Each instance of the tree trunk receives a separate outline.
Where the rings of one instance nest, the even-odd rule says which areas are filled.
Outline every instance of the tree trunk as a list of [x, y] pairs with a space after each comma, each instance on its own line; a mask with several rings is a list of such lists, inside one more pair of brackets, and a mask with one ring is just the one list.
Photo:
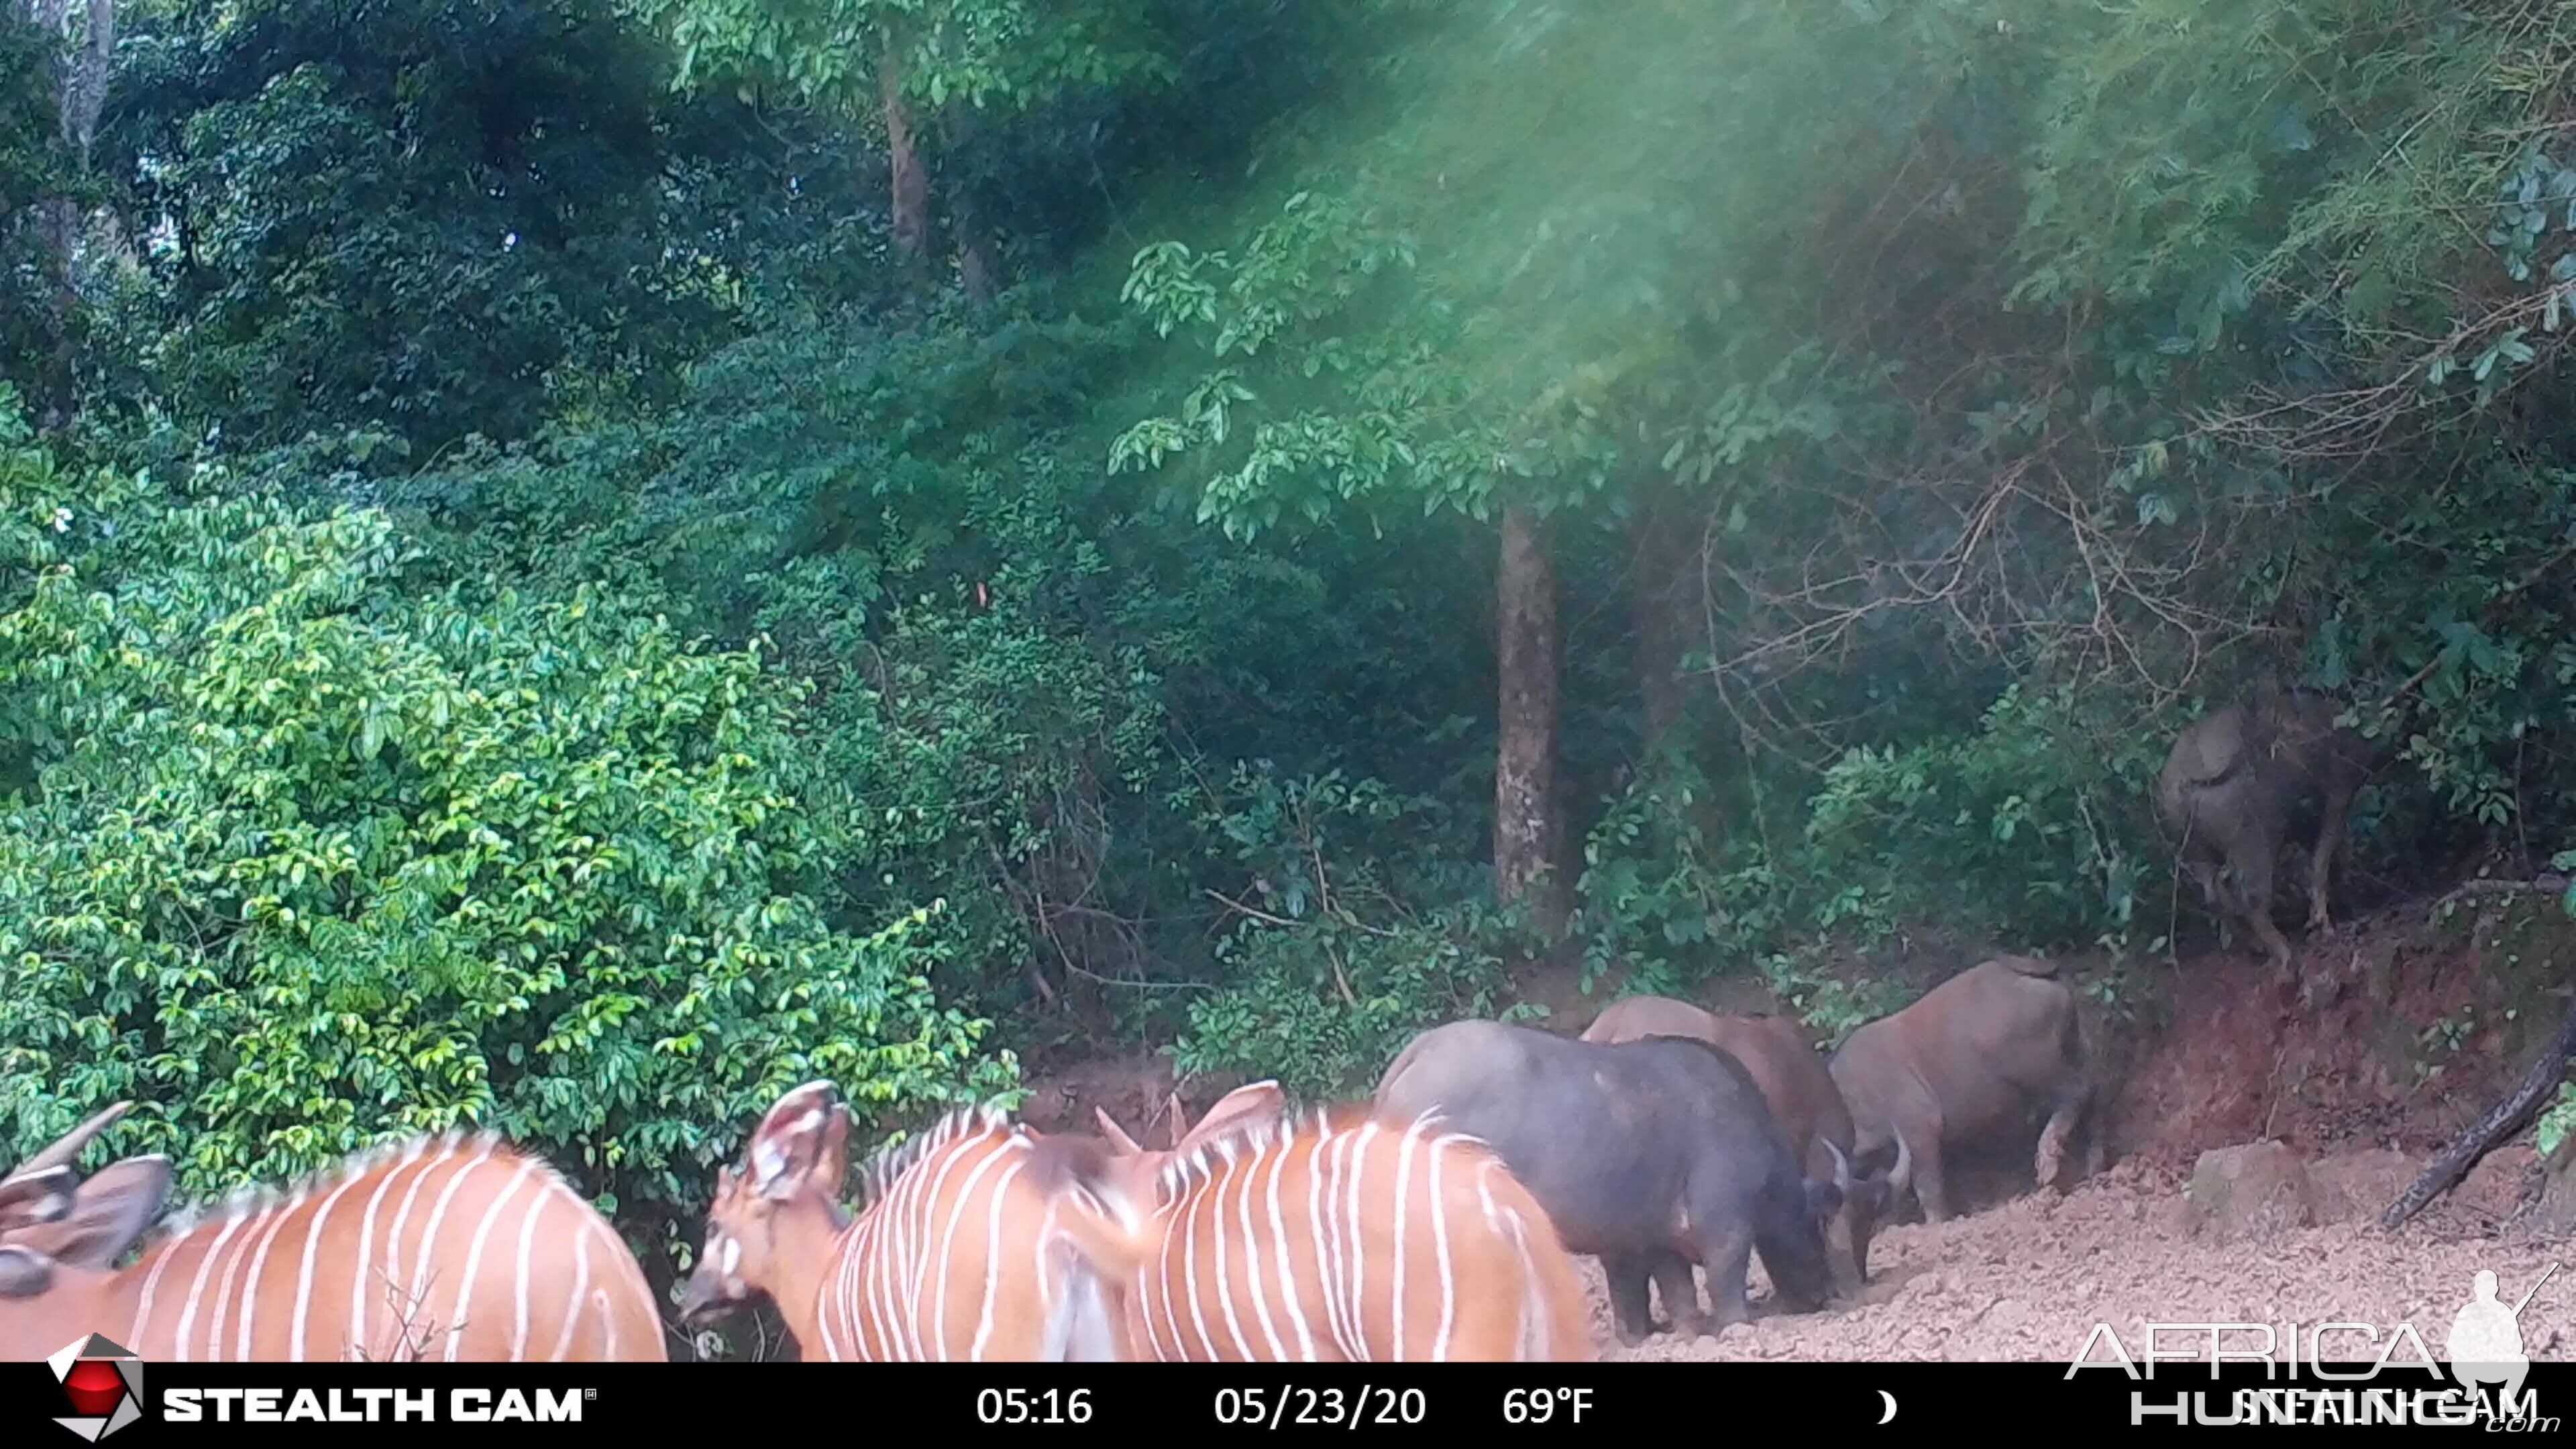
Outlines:
[[891, 36], [881, 53], [880, 79], [891, 174], [891, 231], [902, 264], [917, 271], [926, 259], [928, 240], [928, 181], [918, 151], [911, 110], [902, 93], [902, 74]]
[[980, 307], [992, 301], [998, 291], [998, 271], [991, 240], [981, 227], [981, 210], [975, 205], [971, 188], [961, 188], [954, 198], [952, 214], [957, 233], [958, 259], [962, 283], [970, 304]]
[[50, 345], [42, 368], [40, 431], [50, 433], [70, 425], [77, 412], [77, 290], [73, 264], [77, 232], [77, 206], [69, 199], [55, 196], [40, 204], [46, 264], [52, 271], [51, 295], [45, 326]]
[[1569, 906], [1565, 883], [1554, 870], [1562, 835], [1555, 781], [1558, 680], [1557, 582], [1540, 521], [1527, 508], [1513, 507], [1503, 512], [1497, 588], [1500, 695], [1497, 764], [1496, 877], [1498, 897], [1506, 903], [1527, 899], [1535, 923], [1551, 939], [1563, 930]]
[[87, 0], [86, 33], [81, 53], [67, 69], [61, 106], [62, 138], [73, 147], [77, 160], [85, 169], [104, 98], [115, 33], [114, 0]]
[[[54, 295], [45, 328], [52, 334], [52, 352], [44, 367], [44, 406], [38, 424], [49, 433], [70, 424], [80, 408], [80, 286], [75, 269], [80, 242], [80, 204], [69, 196], [51, 196], [39, 206], [47, 263], [54, 273]], [[57, 129], [76, 169], [88, 174], [91, 142], [98, 136], [98, 115], [108, 100], [108, 61], [116, 52], [116, 0], [88, 0], [88, 21], [79, 51], [62, 69], [62, 94], [57, 102]], [[62, 27], [70, 16], [70, 0], [41, 0], [32, 13], [50, 39], [62, 39]]]
[[1632, 621], [1642, 713], [1642, 752], [1651, 757], [1682, 718], [1684, 701], [1681, 677], [1684, 633], [1677, 616], [1679, 585], [1687, 555], [1681, 534], [1661, 490], [1648, 483], [1638, 490], [1639, 505], [1631, 520], [1633, 552]]
[[1000, 289], [1000, 272], [973, 165], [979, 150], [980, 128], [970, 108], [952, 108], [942, 131], [945, 200], [960, 280], [970, 305], [980, 308], [992, 301]]
[[[48, 197], [38, 208], [53, 282], [48, 328], [51, 342], [40, 424], [48, 432], [68, 425], [76, 414], [78, 349], [76, 257], [80, 218], [79, 204], [69, 196]], [[85, 172], [103, 102], [115, 35], [114, 0], [86, 0], [86, 27], [80, 51], [65, 65], [58, 102], [58, 133], [79, 172]], [[39, 0], [31, 15], [48, 36], [58, 41], [69, 13], [68, 0]]]

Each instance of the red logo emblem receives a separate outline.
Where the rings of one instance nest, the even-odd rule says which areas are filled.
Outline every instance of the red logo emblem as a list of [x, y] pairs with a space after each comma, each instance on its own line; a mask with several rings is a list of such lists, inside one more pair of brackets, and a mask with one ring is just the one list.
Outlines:
[[96, 1334], [68, 1346], [47, 1360], [77, 1414], [54, 1420], [87, 1440], [97, 1441], [140, 1419], [144, 1369], [140, 1357]]

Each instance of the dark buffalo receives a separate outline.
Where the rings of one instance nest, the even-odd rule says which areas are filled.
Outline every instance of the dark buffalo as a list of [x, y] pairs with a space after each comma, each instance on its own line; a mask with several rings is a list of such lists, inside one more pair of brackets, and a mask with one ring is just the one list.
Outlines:
[[[1666, 1036], [1616, 1045], [1586, 1042], [1498, 1022], [1466, 1020], [1423, 1033], [1400, 1054], [1379, 1084], [1377, 1104], [1402, 1117], [1438, 1111], [1449, 1124], [1492, 1145], [1552, 1217], [1568, 1250], [1598, 1256], [1606, 1273], [1619, 1337], [1632, 1346], [1656, 1329], [1649, 1312], [1648, 1283], [1659, 1283], [1676, 1330], [1704, 1333], [1747, 1318], [1746, 1279], [1750, 1255], [1758, 1247], [1781, 1302], [1804, 1312], [1822, 1306], [1833, 1286], [1821, 1225], [1840, 1204], [1833, 1183], [1809, 1184], [1751, 1074], [1735, 1059], [1703, 1042]], [[1708, 1268], [1715, 1322], [1701, 1314], [1690, 1263]]]
[[[1891, 1200], [1911, 1189], [1931, 1222], [1952, 1217], [1943, 1174], [1943, 1148], [2025, 1130], [2036, 1106], [2050, 1113], [2038, 1141], [2035, 1166], [2042, 1187], [2055, 1186], [2069, 1135], [2083, 1124], [2093, 1097], [2073, 993], [2047, 961], [2007, 956], [1980, 964], [1948, 980], [1905, 1009], [1855, 1030], [1828, 1065], [1854, 1121], [1854, 1159], [1867, 1162], [1892, 1144], [1898, 1156], [1890, 1176]], [[2088, 1132], [2087, 1175], [2101, 1170], [2103, 1144], [2100, 1131]]]
[[1856, 1137], [1852, 1118], [1825, 1062], [1794, 1020], [1778, 1015], [1720, 1015], [1662, 996], [1631, 996], [1610, 1004], [1583, 1034], [1584, 1041], [1612, 1043], [1665, 1035], [1706, 1041], [1732, 1056], [1748, 1070], [1811, 1182], [1832, 1182], [1843, 1200], [1828, 1227], [1828, 1246], [1837, 1280], [1846, 1292], [1856, 1292], [1867, 1280], [1867, 1246], [1890, 1191], [1883, 1175], [1855, 1176], [1850, 1167]]
[[2279, 975], [2289, 976], [2293, 952], [2272, 916], [2276, 857], [2295, 828], [2315, 827], [2309, 858], [2309, 930], [2330, 930], [2329, 879], [2354, 796], [2382, 761], [2382, 749], [2354, 731], [2336, 727], [2339, 705], [2323, 695], [2266, 688], [2248, 702], [2218, 710], [2185, 729], [2176, 740], [2158, 784], [2157, 804], [2167, 822], [2181, 832], [2181, 861], [2207, 905], [2227, 919], [2248, 925]]

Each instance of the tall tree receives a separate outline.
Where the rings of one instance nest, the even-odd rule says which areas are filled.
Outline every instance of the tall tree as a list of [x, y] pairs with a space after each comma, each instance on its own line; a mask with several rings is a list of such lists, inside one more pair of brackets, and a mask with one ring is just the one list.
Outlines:
[[1163, 242], [1141, 252], [1125, 292], [1166, 333], [1194, 323], [1210, 331], [1217, 366], [1186, 394], [1177, 413], [1140, 421], [1116, 441], [1111, 467], [1159, 467], [1177, 455], [1193, 455], [1203, 517], [1238, 538], [1286, 524], [1328, 525], [1344, 507], [1377, 521], [1386, 509], [1455, 510], [1496, 525], [1495, 622], [1498, 671], [1493, 877], [1499, 900], [1528, 904], [1534, 924], [1551, 936], [1563, 927], [1571, 898], [1561, 871], [1564, 828], [1556, 784], [1558, 691], [1557, 579], [1545, 528], [1549, 515], [1604, 488], [1614, 454], [1577, 399], [1607, 380], [1602, 367], [1518, 395], [1493, 387], [1458, 359], [1475, 354], [1484, 317], [1414, 267], [1416, 244], [1384, 214], [1343, 197], [1299, 193], [1234, 256]]
[[817, 231], [850, 200], [810, 180], [796, 193], [774, 155], [799, 138], [792, 118], [754, 116], [731, 97], [674, 98], [665, 47], [599, 0], [249, 0], [217, 11], [189, 4], [141, 13], [102, 161], [125, 169], [135, 232], [167, 237], [149, 251], [160, 282], [152, 347], [134, 349], [168, 404], [254, 447], [352, 425], [387, 428], [429, 451], [467, 434], [524, 437], [567, 388], [653, 392], [677, 364], [736, 334], [745, 282], [766, 242], [800, 223]]
[[[625, 0], [637, 14], [665, 27], [682, 55], [678, 84], [701, 84], [723, 75], [744, 84], [777, 86], [870, 126], [885, 140], [889, 230], [899, 268], [918, 279], [929, 263], [931, 192], [922, 141], [954, 107], [1027, 109], [1069, 88], [1167, 80], [1176, 73], [1152, 30], [1147, 0], [1080, 0], [1067, 5], [1015, 0]], [[959, 228], [960, 264], [976, 288], [990, 281], [991, 257], [969, 228]]]
[[[1185, 454], [1203, 495], [1201, 513], [1238, 536], [1291, 519], [1315, 524], [1389, 508], [1454, 509], [1495, 524], [1497, 696], [1494, 883], [1501, 899], [1526, 901], [1542, 930], [1562, 925], [1570, 902], [1558, 781], [1557, 573], [1547, 536], [1552, 515], [1759, 465], [1754, 449], [1794, 408], [1700, 428], [1702, 405], [1745, 360], [1764, 367], [1760, 342], [1701, 365], [1723, 294], [1712, 296], [1712, 228], [1700, 223], [1712, 162], [1701, 134], [1714, 100], [1698, 67], [1734, 19], [1692, 7], [1625, 7], [1612, 14], [1530, 2], [1466, 14], [1389, 71], [1405, 88], [1335, 145], [1292, 132], [1289, 145], [1326, 159], [1308, 164], [1278, 212], [1231, 248], [1202, 252], [1172, 241], [1140, 252], [1125, 293], [1166, 335], [1188, 326], [1207, 336], [1208, 366], [1173, 412], [1136, 423], [1113, 448], [1113, 466], [1157, 466]], [[1677, 706], [1658, 681], [1646, 692], [1658, 726]], [[1656, 592], [1677, 566], [1659, 555]]]
[[35, 194], [0, 198], [0, 206], [22, 208], [6, 221], [31, 232], [46, 293], [41, 306], [44, 358], [36, 367], [40, 423], [48, 430], [64, 427], [77, 409], [78, 290], [77, 271], [82, 217], [97, 193], [90, 170], [91, 153], [105, 99], [116, 38], [115, 0], [83, 0], [76, 10], [70, 0], [19, 0], [0, 16], [0, 22], [23, 36], [8, 47], [17, 57], [15, 82], [32, 88], [49, 76], [54, 137], [51, 157], [11, 156], [22, 167], [20, 185], [32, 187]]

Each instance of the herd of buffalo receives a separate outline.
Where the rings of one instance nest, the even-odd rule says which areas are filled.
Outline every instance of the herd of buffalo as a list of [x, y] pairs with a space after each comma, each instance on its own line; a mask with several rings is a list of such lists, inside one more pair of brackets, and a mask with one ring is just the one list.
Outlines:
[[[1652, 1282], [1677, 1332], [1705, 1332], [1745, 1318], [1748, 1259], [1758, 1249], [1782, 1305], [1806, 1312], [1865, 1283], [1872, 1230], [1910, 1195], [1933, 1222], [1953, 1215], [1943, 1152], [1999, 1140], [2043, 1116], [2033, 1167], [2042, 1188], [2060, 1184], [2080, 1132], [2087, 1176], [2102, 1169], [2106, 1145], [2073, 992], [2050, 962], [2010, 955], [1971, 967], [1894, 1015], [1861, 1026], [1826, 1061], [1795, 1022], [1779, 1015], [1727, 1016], [1651, 995], [1614, 1001], [1578, 1039], [1501, 1022], [1459, 1021], [1421, 1034], [1400, 1053], [1377, 1086], [1377, 1104], [1405, 1116], [1430, 1109], [1494, 1147], [1552, 1217], [1568, 1249], [1600, 1258], [1620, 1339], [1631, 1346], [1659, 1329], [1648, 1309]], [[2386, 757], [2378, 746], [2336, 723], [2339, 705], [2320, 695], [2269, 688], [2199, 720], [2177, 738], [2158, 784], [2157, 805], [2180, 836], [2182, 864], [2212, 909], [2249, 928], [2278, 971], [2288, 972], [2291, 949], [2271, 916], [2275, 858], [2298, 826], [2308, 826], [2310, 928], [2328, 928], [2327, 879], [2354, 795]], [[1713, 1305], [1703, 1314], [1690, 1264], [1706, 1266]]]
[[[1399, 1118], [1437, 1111], [1448, 1124], [1491, 1145], [1552, 1219], [1567, 1250], [1601, 1260], [1620, 1340], [1632, 1346], [1660, 1328], [1649, 1316], [1648, 1283], [1657, 1287], [1674, 1331], [1699, 1334], [1745, 1320], [1748, 1261], [1758, 1249], [1781, 1305], [1808, 1312], [1864, 1283], [1872, 1228], [1910, 1191], [1931, 1220], [1949, 1217], [1943, 1154], [2024, 1126], [2035, 1105], [2049, 1113], [2037, 1150], [2040, 1183], [2057, 1182], [2070, 1135], [2085, 1126], [2093, 1095], [2072, 991], [2046, 961], [2007, 956], [1957, 974], [1904, 1010], [1860, 1028], [1826, 1061], [1787, 1017], [1716, 1015], [1668, 998], [1635, 995], [1611, 1004], [1579, 1039], [1496, 1021], [1460, 1021], [1420, 1034], [1381, 1079], [1375, 1101]], [[1706, 1267], [1714, 1313], [1702, 1314], [1691, 1265]], [[2087, 1130], [2088, 1173], [2101, 1167], [2102, 1133]]]

